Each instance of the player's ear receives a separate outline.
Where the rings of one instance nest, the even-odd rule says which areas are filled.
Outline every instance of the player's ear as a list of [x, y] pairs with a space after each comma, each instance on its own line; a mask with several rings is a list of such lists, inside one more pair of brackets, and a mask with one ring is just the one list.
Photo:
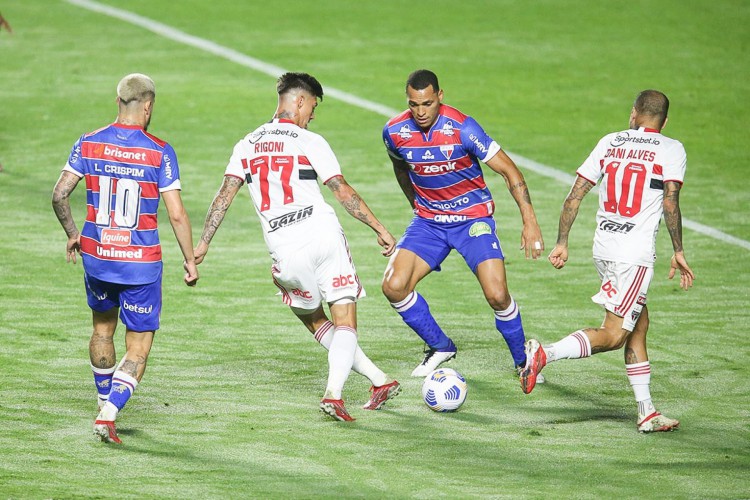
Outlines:
[[661, 127], [661, 129], [664, 129], [666, 126], [668, 121], [668, 117], [669, 116], [665, 117], [664, 121]]
[[443, 97], [443, 89], [440, 89], [438, 92], [438, 102], [442, 103]]

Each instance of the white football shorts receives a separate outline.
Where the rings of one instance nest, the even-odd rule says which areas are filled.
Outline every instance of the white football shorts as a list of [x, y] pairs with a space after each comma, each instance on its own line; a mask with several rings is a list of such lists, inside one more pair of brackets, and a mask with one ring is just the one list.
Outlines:
[[646, 302], [647, 294], [653, 275], [653, 268], [626, 263], [593, 259], [601, 280], [601, 285], [598, 293], [592, 297], [592, 301], [603, 306], [609, 311], [618, 316], [623, 318], [622, 328], [632, 332]]
[[339, 227], [338, 232], [324, 233], [302, 245], [287, 245], [276, 249], [271, 254], [273, 261], [271, 272], [275, 284], [279, 289], [284, 303], [296, 309], [315, 310], [324, 302], [331, 303], [341, 299], [349, 298], [355, 301], [367, 295], [357, 275], [343, 230]]

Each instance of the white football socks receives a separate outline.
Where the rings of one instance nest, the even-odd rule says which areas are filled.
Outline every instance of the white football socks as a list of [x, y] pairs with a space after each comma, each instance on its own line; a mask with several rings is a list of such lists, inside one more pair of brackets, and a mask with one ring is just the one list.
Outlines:
[[325, 397], [329, 399], [341, 399], [342, 390], [352, 368], [357, 347], [357, 339], [356, 330], [349, 327], [342, 326], [334, 329], [333, 336], [328, 353], [329, 369], [328, 383], [326, 389], [326, 393]]
[[[384, 385], [387, 381], [387, 375], [374, 364], [358, 345], [357, 346], [352, 367], [353, 371], [368, 378], [373, 386], [378, 387]], [[315, 339], [327, 350], [330, 350], [330, 346], [333, 338], [333, 322], [327, 321], [313, 334]]]
[[591, 356], [591, 345], [587, 335], [581, 329], [544, 348], [545, 353], [547, 357], [547, 362], [550, 362], [562, 359], [574, 359], [583, 358]]
[[656, 411], [651, 399], [650, 390], [650, 383], [651, 373], [649, 361], [638, 363], [625, 365], [628, 379], [633, 390], [638, 407], [639, 414], [642, 418], [650, 415]]

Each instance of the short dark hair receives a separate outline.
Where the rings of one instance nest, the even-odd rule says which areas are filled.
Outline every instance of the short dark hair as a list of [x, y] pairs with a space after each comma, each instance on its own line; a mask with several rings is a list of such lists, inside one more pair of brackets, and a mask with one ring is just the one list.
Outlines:
[[639, 115], [647, 115], [656, 118], [663, 125], [667, 117], [669, 106], [669, 100], [665, 94], [656, 90], [643, 90], [637, 97], [633, 107]]
[[288, 72], [279, 77], [277, 81], [277, 91], [278, 95], [282, 95], [294, 89], [299, 89], [307, 92], [322, 100], [324, 95], [323, 88], [316, 78], [309, 74], [298, 72]]
[[406, 84], [406, 89], [408, 92], [408, 87], [412, 87], [415, 90], [422, 90], [431, 85], [435, 92], [440, 91], [438, 80], [438, 78], [434, 72], [426, 69], [420, 69], [411, 73], [408, 78]]

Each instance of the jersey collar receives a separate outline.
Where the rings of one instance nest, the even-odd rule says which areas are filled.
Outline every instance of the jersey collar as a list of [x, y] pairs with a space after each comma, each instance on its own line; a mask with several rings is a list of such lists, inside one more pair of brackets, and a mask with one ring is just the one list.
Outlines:
[[111, 125], [118, 128], [130, 129], [137, 130], [144, 130], [143, 126], [137, 125], [128, 125], [115, 122]]
[[660, 131], [656, 129], [644, 127], [639, 127], [639, 129], [638, 130], [643, 132], [650, 133], [659, 133]]

